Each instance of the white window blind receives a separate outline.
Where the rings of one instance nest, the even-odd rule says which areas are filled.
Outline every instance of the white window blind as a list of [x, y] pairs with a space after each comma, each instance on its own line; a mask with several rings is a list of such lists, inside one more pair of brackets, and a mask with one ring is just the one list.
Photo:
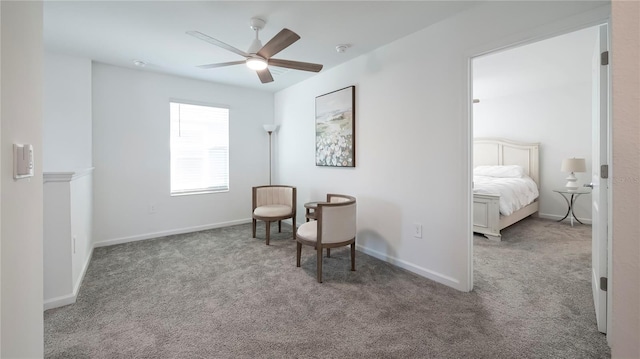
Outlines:
[[216, 107], [174, 102], [170, 102], [170, 133], [171, 195], [208, 192], [228, 191], [229, 187], [229, 109]]

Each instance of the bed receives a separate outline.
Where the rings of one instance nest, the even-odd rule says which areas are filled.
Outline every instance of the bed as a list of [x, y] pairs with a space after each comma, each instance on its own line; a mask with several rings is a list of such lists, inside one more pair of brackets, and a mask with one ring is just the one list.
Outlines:
[[[539, 189], [539, 143], [523, 143], [504, 139], [488, 138], [475, 138], [473, 156], [474, 164], [474, 169], [480, 166], [520, 166], [525, 175], [529, 177]], [[482, 190], [474, 185], [473, 206], [473, 231], [483, 235], [489, 239], [497, 241], [501, 239], [500, 231], [505, 228], [539, 211], [539, 203], [537, 199], [508, 215], [500, 214], [500, 194], [476, 193]]]

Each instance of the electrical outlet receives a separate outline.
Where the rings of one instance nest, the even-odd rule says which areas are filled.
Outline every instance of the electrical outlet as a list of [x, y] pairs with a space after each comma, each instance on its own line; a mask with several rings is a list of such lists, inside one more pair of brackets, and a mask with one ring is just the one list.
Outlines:
[[416, 238], [422, 238], [422, 225], [417, 223], [414, 224], [413, 236]]
[[148, 213], [151, 214], [155, 214], [157, 211], [158, 204], [149, 204], [148, 209]]

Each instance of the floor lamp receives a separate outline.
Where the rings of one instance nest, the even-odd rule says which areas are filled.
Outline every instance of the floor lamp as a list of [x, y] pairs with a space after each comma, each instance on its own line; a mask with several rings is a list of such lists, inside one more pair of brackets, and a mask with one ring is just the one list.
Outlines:
[[272, 155], [272, 148], [271, 137], [272, 133], [276, 131], [278, 127], [278, 125], [272, 124], [266, 124], [264, 125], [263, 126], [264, 130], [268, 133], [269, 137], [269, 185], [273, 184], [272, 183], [271, 179], [272, 173], [271, 175]]

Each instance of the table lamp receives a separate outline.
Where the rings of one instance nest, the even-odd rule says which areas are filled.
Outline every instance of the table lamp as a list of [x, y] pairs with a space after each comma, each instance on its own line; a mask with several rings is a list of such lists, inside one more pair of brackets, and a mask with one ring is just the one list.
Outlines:
[[561, 171], [570, 173], [567, 178], [566, 177], [567, 182], [565, 186], [568, 192], [576, 192], [578, 188], [577, 179], [574, 173], [586, 172], [586, 164], [584, 158], [570, 158], [562, 161]]

